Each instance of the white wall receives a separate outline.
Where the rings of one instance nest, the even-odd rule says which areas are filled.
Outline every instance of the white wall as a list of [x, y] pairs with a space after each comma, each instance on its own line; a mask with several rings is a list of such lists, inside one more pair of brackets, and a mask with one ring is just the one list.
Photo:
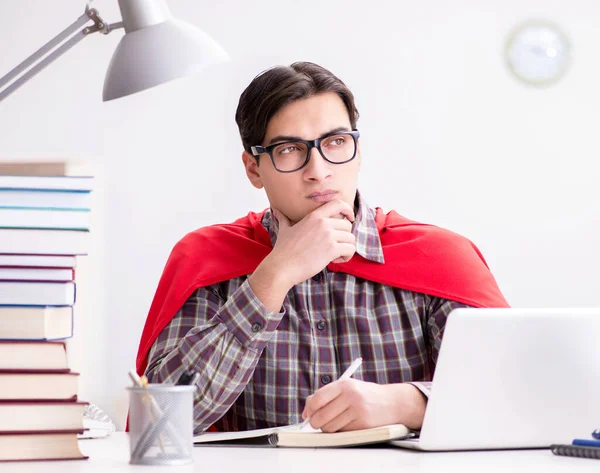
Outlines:
[[[342, 2], [266, 0], [169, 1], [174, 14], [202, 27], [228, 50], [234, 61], [196, 77], [182, 80], [105, 105], [100, 100], [104, 69], [122, 33], [91, 37], [0, 105], [0, 160], [67, 158], [101, 176], [96, 244], [86, 264], [91, 275], [84, 297], [85, 313], [79, 313], [74, 358], [83, 372], [83, 395], [104, 408], [121, 426], [126, 406], [127, 370], [133, 366], [138, 340], [162, 267], [173, 244], [188, 231], [209, 223], [227, 221], [267, 205], [266, 199], [246, 182], [240, 162], [240, 143], [233, 117], [240, 92], [258, 72], [269, 66], [305, 59], [320, 63], [338, 74], [354, 90], [361, 115], [359, 123], [364, 161], [360, 187], [371, 204], [394, 209], [411, 218], [444, 226], [471, 237], [483, 251], [509, 301], [515, 306], [597, 306], [600, 216], [597, 156], [600, 148], [597, 132], [600, 101], [600, 60], [598, 56], [600, 5], [596, 0], [458, 0]], [[514, 25], [533, 16], [554, 20], [564, 28], [574, 45], [575, 59], [568, 76], [555, 87], [539, 90], [520, 85], [507, 74], [502, 55], [505, 39]], [[84, 1], [3, 0], [0, 4], [0, 75], [81, 14]], [[115, 0], [98, 0], [93, 4], [110, 22], [120, 20]]]

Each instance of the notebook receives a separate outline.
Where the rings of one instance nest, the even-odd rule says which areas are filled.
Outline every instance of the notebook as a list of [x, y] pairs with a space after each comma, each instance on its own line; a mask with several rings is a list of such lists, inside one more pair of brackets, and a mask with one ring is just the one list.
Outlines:
[[401, 424], [397, 424], [358, 430], [332, 433], [324, 433], [318, 429], [314, 429], [308, 425], [301, 428], [302, 423], [286, 426], [237, 432], [207, 433], [194, 437], [194, 445], [221, 443], [248, 444], [269, 446], [286, 447], [345, 447], [378, 443], [384, 442], [395, 439], [407, 438], [414, 435], [407, 427]]
[[449, 314], [434, 376], [429, 400], [419, 439], [392, 441], [392, 445], [422, 450], [456, 450], [548, 448], [553, 444], [567, 444], [585, 432], [593, 432], [600, 417], [600, 377], [595, 374], [600, 363], [600, 351], [597, 347], [600, 339], [600, 309], [466, 309], [455, 309]]

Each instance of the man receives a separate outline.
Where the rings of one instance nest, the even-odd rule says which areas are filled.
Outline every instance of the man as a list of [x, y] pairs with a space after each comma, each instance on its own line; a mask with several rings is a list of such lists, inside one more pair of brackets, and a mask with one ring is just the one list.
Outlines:
[[[258, 75], [241, 95], [236, 115], [244, 149], [242, 158], [249, 181], [258, 189], [265, 189], [271, 208], [261, 214], [251, 214], [231, 224], [208, 227], [190, 233], [177, 244], [168, 261], [150, 311], [138, 353], [138, 372], [145, 372], [152, 382], [176, 382], [184, 372], [194, 370], [201, 374], [195, 404], [195, 430], [197, 434], [210, 427], [224, 431], [253, 429], [298, 422], [309, 417], [312, 426], [330, 432], [402, 423], [415, 430], [421, 426], [446, 318], [452, 309], [465, 306], [486, 307], [507, 305], [480, 253], [468, 240], [439, 228], [414, 222], [395, 214], [371, 209], [356, 188], [362, 158], [354, 97], [344, 83], [326, 69], [311, 63], [295, 63], [288, 67], [276, 67]], [[359, 355], [364, 362], [351, 380], [335, 381]]]

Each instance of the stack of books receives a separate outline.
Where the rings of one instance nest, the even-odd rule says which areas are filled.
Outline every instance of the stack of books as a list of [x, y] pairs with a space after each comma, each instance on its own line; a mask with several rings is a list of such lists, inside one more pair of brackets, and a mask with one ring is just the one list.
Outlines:
[[83, 431], [83, 414], [86, 403], [77, 400], [78, 374], [69, 370], [64, 340], [73, 336], [73, 312], [76, 296], [76, 256], [88, 254], [90, 195], [93, 181], [91, 177], [0, 175], [0, 461], [85, 458], [78, 448], [77, 435]]

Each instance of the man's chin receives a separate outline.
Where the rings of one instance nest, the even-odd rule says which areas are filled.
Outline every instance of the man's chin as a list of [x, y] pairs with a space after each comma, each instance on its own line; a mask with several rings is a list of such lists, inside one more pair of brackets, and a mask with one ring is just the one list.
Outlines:
[[[298, 211], [297, 213], [290, 213], [286, 215], [292, 224], [297, 223], [303, 219], [308, 215], [319, 208], [328, 202], [322, 203], [313, 203], [308, 207]], [[342, 213], [337, 215], [332, 218], [337, 218], [342, 219], [347, 218]]]

